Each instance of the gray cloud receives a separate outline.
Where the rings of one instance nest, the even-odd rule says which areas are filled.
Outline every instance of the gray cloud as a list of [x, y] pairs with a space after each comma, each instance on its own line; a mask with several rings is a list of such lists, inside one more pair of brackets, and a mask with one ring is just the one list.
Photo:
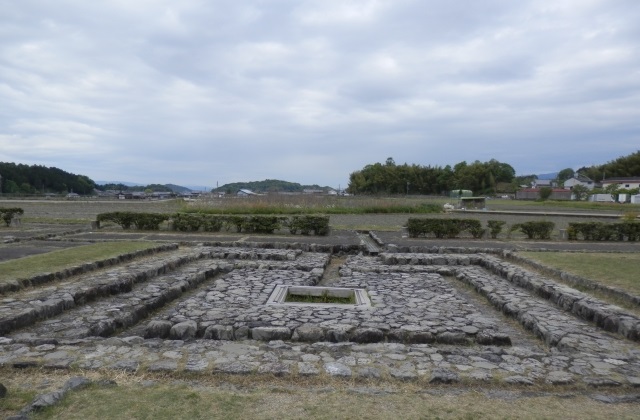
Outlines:
[[53, 166], [99, 179], [206, 184], [273, 178], [335, 186], [347, 184], [349, 172], [391, 156], [399, 163], [442, 165], [494, 158], [512, 165], [520, 175], [602, 163], [636, 151], [640, 142], [640, 56], [637, 46], [640, 39], [640, 4], [630, 0], [584, 0], [439, 2], [410, 0], [310, 1], [81, 1], [77, 0], [0, 2], [0, 160]]

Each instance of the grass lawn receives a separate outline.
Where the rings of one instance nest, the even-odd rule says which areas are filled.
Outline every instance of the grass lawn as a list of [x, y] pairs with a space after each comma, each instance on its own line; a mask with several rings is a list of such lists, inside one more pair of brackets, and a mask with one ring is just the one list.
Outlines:
[[196, 387], [169, 385], [156, 385], [148, 387], [129, 385], [110, 387], [92, 387], [72, 393], [61, 403], [36, 415], [35, 419], [63, 418], [68, 419], [260, 419], [428, 419], [551, 419], [564, 418], [587, 419], [607, 418], [626, 419], [637, 418], [637, 407], [632, 404], [605, 404], [580, 395], [565, 398], [548, 395], [522, 395], [506, 392], [504, 397], [490, 398], [483, 392], [471, 390], [459, 392], [428, 394], [412, 385], [398, 387], [386, 393], [389, 388], [362, 388], [364, 393], [354, 391], [356, 384], [351, 390], [343, 388], [336, 388], [308, 388], [291, 386], [269, 387], [262, 386], [236, 391], [225, 390], [218, 387]]
[[520, 252], [519, 255], [552, 267], [607, 285], [620, 288], [635, 295], [640, 295], [640, 280], [637, 269], [640, 264], [640, 253], [576, 253], [554, 252]]
[[0, 282], [22, 278], [28, 278], [39, 274], [55, 272], [68, 268], [90, 262], [97, 261], [140, 250], [156, 247], [158, 244], [152, 242], [136, 241], [130, 242], [109, 242], [99, 243], [54, 251], [44, 254], [35, 255], [11, 260], [0, 263]]

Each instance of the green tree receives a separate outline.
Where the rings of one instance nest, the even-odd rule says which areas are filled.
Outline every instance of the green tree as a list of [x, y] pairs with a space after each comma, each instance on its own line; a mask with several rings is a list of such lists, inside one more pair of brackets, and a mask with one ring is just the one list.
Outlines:
[[620, 186], [619, 184], [610, 184], [605, 188], [604, 189], [605, 193], [610, 194], [612, 199], [617, 202], [618, 201], [618, 197]]
[[551, 195], [553, 191], [551, 187], [541, 187], [540, 190], [539, 195], [540, 193], [540, 199], [543, 201], [545, 201], [550, 198]]
[[573, 177], [575, 174], [574, 170], [571, 168], [567, 168], [560, 171], [559, 172], [557, 176], [557, 180], [559, 184], [562, 184], [567, 180]]
[[12, 180], [8, 180], [5, 184], [5, 192], [7, 193], [14, 194], [19, 192], [20, 190], [19, 186]]
[[581, 201], [585, 199], [589, 196], [590, 191], [587, 187], [583, 185], [577, 184], [571, 189], [572, 192], [575, 196], [576, 200]]

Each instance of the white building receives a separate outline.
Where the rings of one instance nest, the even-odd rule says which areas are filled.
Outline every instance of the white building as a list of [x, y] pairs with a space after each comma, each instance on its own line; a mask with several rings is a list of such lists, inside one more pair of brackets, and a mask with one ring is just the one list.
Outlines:
[[589, 178], [581, 174], [577, 174], [576, 176], [570, 178], [564, 182], [564, 187], [569, 189], [573, 189], [573, 187], [577, 185], [581, 185], [585, 187], [590, 190], [593, 190], [595, 186], [595, 182]]

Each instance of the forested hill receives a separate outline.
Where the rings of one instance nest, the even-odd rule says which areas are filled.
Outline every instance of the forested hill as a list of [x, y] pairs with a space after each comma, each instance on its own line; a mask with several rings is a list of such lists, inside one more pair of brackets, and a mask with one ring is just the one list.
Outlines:
[[604, 178], [625, 177], [636, 177], [640, 176], [640, 150], [627, 156], [621, 157], [617, 159], [601, 165], [580, 168], [577, 172], [587, 176], [593, 180], [598, 181]]
[[79, 194], [91, 194], [96, 186], [95, 182], [86, 176], [73, 174], [54, 167], [47, 167], [39, 165], [31, 165], [0, 162], [0, 191], [3, 193], [26, 194], [43, 193], [64, 193], [73, 192]]
[[323, 187], [316, 185], [303, 185], [296, 183], [279, 180], [268, 179], [263, 181], [239, 182], [226, 184], [213, 190], [221, 192], [234, 193], [242, 189], [247, 189], [257, 193], [278, 192], [301, 192], [306, 189], [325, 190], [331, 189], [328, 187]]

